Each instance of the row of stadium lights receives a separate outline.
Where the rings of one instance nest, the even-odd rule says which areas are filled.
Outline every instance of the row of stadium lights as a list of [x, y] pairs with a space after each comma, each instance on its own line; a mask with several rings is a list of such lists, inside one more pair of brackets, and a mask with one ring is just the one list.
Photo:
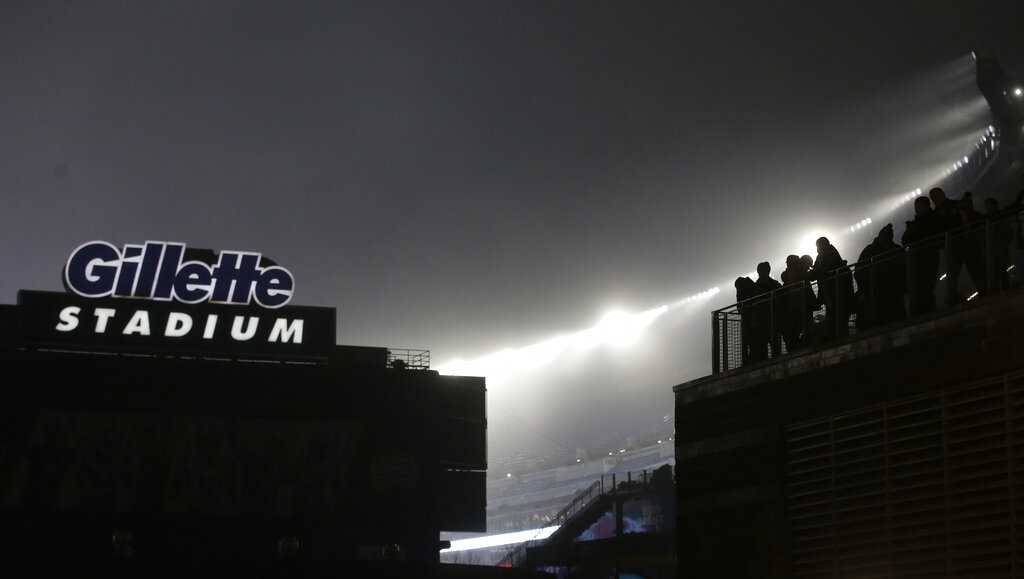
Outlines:
[[[990, 124], [974, 148], [979, 149], [987, 143], [994, 153], [996, 147], [995, 128]], [[944, 170], [944, 176], [949, 176], [969, 164], [969, 156], [964, 156], [962, 160], [958, 160]]]
[[[994, 153], [997, 144], [995, 136], [996, 132], [993, 126], [989, 125], [986, 129], [983, 135], [975, 145], [975, 148], [980, 150], [983, 146], [989, 146]], [[901, 194], [891, 208], [895, 210], [921, 196], [923, 192], [921, 188], [920, 188]], [[949, 176], [969, 164], [969, 157], [965, 155], [962, 159], [955, 162], [943, 171], [943, 176]], [[851, 232], [856, 231], [857, 225], [850, 228]], [[867, 221], [870, 223], [870, 217]]]
[[855, 232], [863, 228], [872, 223], [872, 218], [866, 218], [849, 227], [849, 232]]
[[[605, 316], [596, 326], [569, 336], [552, 340], [549, 355], [557, 356], [564, 350], [574, 346], [588, 347], [615, 341], [609, 334], [616, 333], [622, 327], [636, 325], [637, 331], [668, 311], [671, 306], [665, 305], [638, 313], [612, 312]], [[721, 287], [715, 286], [684, 298], [671, 305], [675, 307], [705, 300], [721, 292]], [[900, 194], [891, 208], [894, 212], [923, 194], [922, 187]], [[987, 145], [994, 151], [997, 146], [996, 129], [990, 124], [976, 145], [977, 150]], [[458, 359], [439, 368], [443, 372], [463, 373], [459, 369], [473, 371], [481, 368], [466, 368], [473, 365], [472, 361]], [[845, 229], [852, 234], [874, 223], [871, 217], [866, 217]], [[965, 166], [969, 163], [969, 156], [964, 156], [944, 171], [947, 177]], [[523, 348], [499, 352], [509, 354], [526, 353], [536, 347], [547, 345], [544, 342]], [[511, 356], [506, 362], [519, 362], [518, 356]], [[753, 279], [757, 276], [756, 272], [746, 274]], [[477, 359], [487, 359], [489, 355]]]
[[[982, 147], [989, 146], [994, 153], [997, 145], [996, 132], [993, 126], [989, 125], [982, 136], [974, 147], [980, 151]], [[892, 206], [892, 210], [896, 210], [924, 194], [921, 188], [917, 189], [901, 194]], [[969, 164], [970, 160], [968, 156], [964, 156], [962, 160], [958, 160], [948, 168], [944, 170], [944, 175], [949, 176]], [[864, 219], [849, 227], [848, 232], [853, 233], [872, 223], [871, 217]], [[1014, 96], [1020, 97], [1024, 96], [1020, 87], [1014, 90]], [[979, 294], [975, 292], [968, 297], [967, 302], [975, 299]], [[943, 273], [939, 276], [938, 281], [944, 281], [947, 277], [947, 273]], [[1006, 271], [1011, 271], [1016, 266], [1010, 265]]]
[[678, 305], [682, 305], [707, 298], [715, 295], [721, 291], [719, 287], [716, 286], [703, 291], [693, 295], [689, 296], [678, 302]]

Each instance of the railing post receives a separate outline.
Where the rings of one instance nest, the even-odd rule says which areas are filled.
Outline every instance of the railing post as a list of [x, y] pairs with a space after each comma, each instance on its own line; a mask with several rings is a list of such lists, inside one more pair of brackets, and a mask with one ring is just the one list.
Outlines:
[[769, 359], [779, 357], [775, 347], [776, 332], [775, 321], [775, 296], [776, 290], [772, 290], [768, 295], [768, 307], [770, 314], [769, 318], [770, 322], [769, 327], [770, 332], [769, 335], [768, 347], [771, 352]]
[[[720, 332], [720, 336], [723, 361], [720, 370], [725, 371], [730, 370], [730, 356], [728, 324], [728, 318], [721, 315], [719, 316]], [[744, 350], [742, 342], [745, 338], [741, 333], [741, 355]], [[745, 361], [741, 359], [741, 365]]]
[[878, 322], [877, 285], [877, 280], [876, 273], [877, 265], [873, 256], [868, 264], [869, 272], [868, 276], [869, 282], [869, 294], [867, 297], [871, 303], [869, 310], [870, 310], [870, 314], [869, 324], [874, 327]]
[[906, 297], [905, 302], [906, 306], [906, 316], [908, 319], [917, 314], [917, 295], [918, 289], [914, 267], [916, 263], [914, 259], [913, 247], [909, 245], [903, 248], [904, 254], [903, 258], [904, 268], [904, 282], [906, 290]]
[[838, 270], [834, 270], [832, 277], [832, 286], [834, 294], [832, 302], [833, 310], [832, 315], [834, 319], [834, 331], [833, 338], [836, 339], [840, 337], [840, 324], [841, 318], [840, 313], [841, 309], [839, 302], [841, 294], [840, 293], [840, 285], [839, 281]]
[[813, 293], [810, 282], [806, 280], [802, 280], [800, 286], [799, 300], [800, 304], [801, 324], [801, 335], [799, 341], [802, 346], [807, 344], [809, 336], [809, 313], [807, 310], [807, 301], [806, 297], [809, 289]]
[[985, 253], [986, 275], [986, 292], [992, 292], [995, 287], [994, 256], [992, 235], [991, 220], [985, 219]]
[[946, 231], [944, 235], [944, 256], [945, 260], [946, 290], [944, 299], [946, 307], [952, 306], [956, 302], [955, 297], [957, 290], [957, 282], [959, 278], [959, 270], [961, 264], [957, 263], [957, 271], [953, 272], [952, 245], [952, 236], [950, 231]]
[[719, 345], [720, 335], [719, 324], [717, 312], [712, 312], [713, 339], [712, 348], [712, 354], [713, 358], [712, 363], [712, 374], [718, 374], [721, 372], [720, 355], [720, 343]]

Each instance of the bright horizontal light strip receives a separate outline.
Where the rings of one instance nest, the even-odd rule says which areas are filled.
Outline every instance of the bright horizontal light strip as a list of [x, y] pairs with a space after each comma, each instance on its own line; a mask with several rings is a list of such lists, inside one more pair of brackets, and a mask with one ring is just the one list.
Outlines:
[[516, 544], [529, 541], [546, 539], [560, 527], [556, 525], [542, 528], [494, 535], [489, 535], [451, 541], [451, 547], [440, 552], [454, 552]]
[[[441, 374], [468, 375], [494, 377], [506, 374], [517, 369], [535, 368], [551, 361], [570, 350], [591, 348], [602, 345], [625, 346], [635, 341], [646, 327], [668, 310], [711, 297], [720, 292], [720, 287], [714, 287], [673, 303], [637, 313], [629, 313], [616, 310], [605, 315], [594, 327], [570, 334], [557, 336], [531, 345], [516, 349], [509, 348], [470, 360], [459, 358], [440, 365], [437, 369]], [[820, 237], [830, 237], [826, 232], [814, 231], [804, 236], [798, 246], [799, 251], [812, 256], [816, 251], [816, 240]], [[895, 211], [923, 194], [922, 187], [899, 194], [892, 204], [891, 210]], [[855, 233], [874, 223], [872, 217], [866, 217], [841, 231], [839, 235]], [[965, 156], [943, 172], [948, 176], [969, 162], [969, 157]], [[994, 151], [995, 128], [989, 124], [979, 142], [983, 143], [991, 136]], [[758, 277], [755, 271], [746, 275], [753, 279]]]
[[604, 315], [595, 326], [569, 334], [558, 336], [530, 345], [516, 349], [508, 348], [472, 360], [456, 359], [441, 365], [436, 369], [443, 374], [483, 376], [492, 377], [505, 374], [516, 369], [536, 368], [571, 350], [584, 350], [601, 346], [624, 347], [636, 341], [648, 326], [671, 309], [711, 297], [721, 292], [717, 286], [687, 297], [671, 305], [665, 305], [635, 313], [614, 310]]

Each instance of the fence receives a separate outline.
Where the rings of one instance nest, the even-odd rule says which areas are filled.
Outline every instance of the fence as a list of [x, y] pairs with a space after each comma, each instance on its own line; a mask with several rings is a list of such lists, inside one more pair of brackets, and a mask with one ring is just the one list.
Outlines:
[[393, 348], [388, 350], [387, 362], [389, 367], [398, 369], [421, 370], [428, 370], [430, 367], [430, 351], [421, 349], [403, 349]]
[[[1010, 211], [990, 218], [979, 219], [964, 226], [935, 234], [880, 254], [862, 262], [835, 268], [816, 279], [801, 280], [712, 312], [712, 373], [717, 374], [749, 364], [820, 346], [825, 343], [876, 327], [899, 322], [1017, 286], [1021, 281], [1011, 261], [1012, 248], [1023, 249], [1019, 206]], [[967, 292], [959, 291], [969, 277]]]

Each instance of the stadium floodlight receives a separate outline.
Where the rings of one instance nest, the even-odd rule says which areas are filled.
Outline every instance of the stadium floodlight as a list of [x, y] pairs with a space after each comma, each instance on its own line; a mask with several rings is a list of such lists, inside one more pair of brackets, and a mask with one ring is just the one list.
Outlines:
[[968, 295], [967, 301], [970, 301], [976, 298], [979, 294], [979, 292], [978, 291], [974, 291], [969, 297]]
[[963, 162], [966, 164], [969, 163], [969, 159], [968, 156], [964, 156], [963, 158]]
[[1020, 98], [1024, 97], [1024, 90], [1020, 87], [1016, 87], [1013, 91], [1014, 96], [1018, 98]]

